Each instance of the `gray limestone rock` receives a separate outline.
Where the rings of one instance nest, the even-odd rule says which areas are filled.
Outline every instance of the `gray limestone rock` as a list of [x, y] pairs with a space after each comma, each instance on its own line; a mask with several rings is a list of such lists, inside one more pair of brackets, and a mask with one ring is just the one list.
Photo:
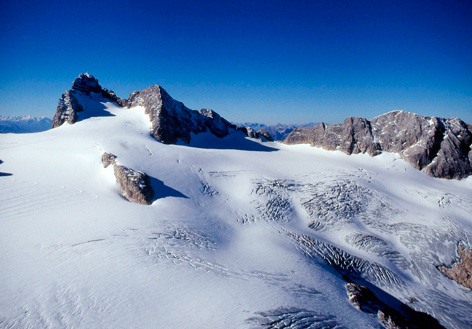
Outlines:
[[82, 105], [78, 101], [76, 95], [90, 95], [92, 92], [100, 95], [109, 100], [118, 104], [123, 107], [127, 105], [127, 100], [117, 97], [113, 91], [107, 89], [103, 89], [99, 84], [97, 79], [88, 73], [80, 74], [79, 77], [74, 80], [72, 84], [71, 90], [64, 92], [61, 98], [52, 122], [52, 128], [55, 128], [61, 125], [65, 122], [72, 124], [76, 122], [78, 118], [77, 112], [83, 111], [84, 109]]
[[233, 125], [219, 115], [219, 114], [212, 110], [208, 109], [201, 109], [200, 114], [210, 119], [205, 121], [205, 123], [211, 132], [213, 134], [218, 137], [226, 137], [229, 133], [229, 128], [233, 128]]
[[464, 245], [460, 244], [458, 247], [458, 254], [460, 260], [454, 263], [449, 267], [443, 266], [438, 266], [438, 269], [445, 275], [452, 280], [465, 287], [472, 289], [472, 249], [467, 249]]
[[245, 127], [243, 131], [245, 131], [247, 135], [249, 138], [258, 139], [259, 137], [258, 133], [252, 128], [250, 127]]
[[52, 129], [61, 125], [65, 122], [72, 124], [76, 122], [78, 117], [77, 112], [83, 111], [83, 107], [78, 102], [76, 98], [71, 91], [66, 91], [59, 100], [57, 109], [54, 117], [52, 121]]
[[257, 133], [259, 136], [263, 138], [267, 141], [274, 141], [274, 140], [267, 130], [265, 128], [261, 128]]
[[104, 167], [105, 168], [106, 168], [110, 165], [115, 165], [116, 163], [116, 159], [117, 157], [113, 154], [105, 152], [102, 156], [102, 163]]
[[208, 131], [219, 137], [226, 137], [229, 133], [229, 128], [233, 128], [231, 124], [219, 116], [216, 112], [209, 110], [202, 110], [200, 113], [196, 111], [188, 109], [184, 104], [175, 100], [159, 85], [155, 85], [147, 88], [141, 91], [136, 91], [130, 94], [128, 101], [128, 107], [141, 106], [145, 107], [145, 112], [149, 115], [152, 126], [151, 134], [159, 141], [166, 144], [173, 144], [180, 140], [187, 144], [190, 143], [191, 133], [196, 134]]
[[237, 129], [241, 131], [249, 137], [249, 138], [258, 139], [262, 141], [273, 141], [273, 139], [267, 131], [266, 129], [262, 128], [258, 131], [256, 133], [256, 130], [251, 127], [247, 126], [248, 127], [238, 127]]
[[132, 202], [140, 204], [146, 204], [148, 205], [152, 203], [152, 199], [154, 195], [154, 192], [151, 186], [151, 182], [149, 176], [142, 172], [134, 170], [130, 168], [115, 164], [114, 167], [114, 172], [116, 180], [122, 193], [125, 198]]
[[361, 118], [347, 118], [342, 124], [332, 125], [321, 124], [314, 127], [298, 127], [286, 138], [285, 143], [290, 144], [308, 143], [329, 150], [340, 150], [348, 154], [365, 153], [374, 156], [384, 151], [398, 153], [406, 161], [416, 168], [433, 177], [462, 179], [472, 174], [472, 133], [471, 126], [456, 118], [447, 119], [432, 117], [427, 117], [403, 111], [393, 111], [369, 120]]
[[86, 74], [80, 74], [79, 77], [74, 80], [72, 84], [72, 90], [74, 90], [82, 92], [88, 95], [92, 92], [99, 93], [102, 91], [102, 87], [99, 84], [97, 79], [88, 73], [84, 73]]

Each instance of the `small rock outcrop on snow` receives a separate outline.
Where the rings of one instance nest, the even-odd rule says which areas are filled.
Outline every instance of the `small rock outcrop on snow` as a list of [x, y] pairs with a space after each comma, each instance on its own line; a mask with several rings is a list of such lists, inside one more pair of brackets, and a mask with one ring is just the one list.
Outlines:
[[456, 262], [449, 267], [443, 266], [439, 266], [438, 269], [445, 275], [452, 280], [465, 287], [472, 289], [472, 249], [466, 249], [464, 245], [460, 244], [458, 247], [458, 253], [460, 260]]
[[398, 153], [406, 161], [416, 168], [433, 177], [462, 179], [472, 174], [472, 126], [456, 118], [448, 118], [427, 117], [403, 111], [393, 111], [369, 120], [361, 118], [347, 118], [342, 124], [332, 125], [320, 124], [314, 127], [298, 127], [285, 140], [285, 144], [295, 144], [308, 143], [329, 150], [340, 150], [347, 154], [367, 153], [372, 156], [379, 155], [382, 151]]
[[116, 155], [105, 152], [102, 156], [102, 163], [105, 168], [113, 164], [114, 173], [117, 183], [124, 197], [130, 201], [135, 203], [148, 205], [152, 203], [152, 199], [154, 196], [154, 191], [151, 185], [150, 177], [145, 173], [117, 164], [116, 159]]
[[105, 168], [106, 168], [110, 165], [115, 165], [116, 161], [116, 156], [113, 154], [105, 152], [102, 156], [102, 163], [104, 167]]
[[256, 132], [256, 130], [251, 127], [247, 126], [249, 127], [239, 127], [238, 129], [242, 131], [244, 133], [250, 138], [254, 139], [258, 139], [262, 141], [273, 141], [273, 139], [266, 129], [264, 128], [263, 128]]
[[114, 167], [114, 173], [118, 184], [121, 190], [124, 197], [130, 201], [135, 203], [148, 205], [152, 203], [152, 199], [154, 195], [149, 176], [142, 172], [134, 170], [130, 168], [115, 164]]
[[401, 309], [397, 310], [389, 306], [376, 297], [372, 291], [366, 287], [353, 283], [348, 283], [345, 287], [349, 300], [354, 307], [360, 311], [376, 315], [382, 326], [388, 329], [419, 328], [445, 328], [435, 319], [424, 313], [415, 311], [404, 304], [400, 304]]

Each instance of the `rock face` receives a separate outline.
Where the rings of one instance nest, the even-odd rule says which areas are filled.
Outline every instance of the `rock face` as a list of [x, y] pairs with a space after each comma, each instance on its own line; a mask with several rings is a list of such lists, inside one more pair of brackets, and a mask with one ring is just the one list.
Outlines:
[[148, 205], [152, 203], [152, 199], [154, 195], [154, 191], [152, 188], [150, 179], [148, 175], [142, 172], [117, 164], [116, 159], [116, 155], [105, 152], [102, 156], [102, 163], [105, 168], [113, 164], [114, 173], [117, 183], [124, 197], [130, 201], [135, 203]]
[[65, 91], [59, 100], [59, 103], [54, 117], [51, 124], [53, 128], [57, 127], [61, 125], [65, 122], [72, 124], [76, 122], [78, 118], [77, 112], [83, 111], [83, 107], [78, 102], [72, 91]]
[[472, 250], [466, 249], [464, 245], [460, 244], [458, 247], [458, 253], [460, 260], [449, 267], [443, 266], [439, 266], [438, 269], [445, 275], [449, 278], [455, 281], [459, 284], [472, 290]]
[[147, 88], [141, 91], [136, 91], [131, 94], [128, 99], [128, 107], [141, 106], [145, 107], [145, 111], [149, 115], [152, 125], [151, 135], [159, 141], [166, 144], [173, 144], [180, 140], [188, 144], [191, 138], [191, 133], [196, 134], [203, 132], [208, 131], [219, 137], [226, 137], [229, 133], [229, 129], [235, 127], [222, 118], [214, 111], [204, 109], [199, 112], [189, 109], [182, 103], [175, 100], [159, 85], [155, 85]]
[[267, 130], [264, 128], [261, 129], [257, 132], [259, 136], [263, 138], [267, 141], [274, 141], [274, 140]]
[[360, 286], [354, 283], [348, 283], [345, 287], [349, 300], [354, 307], [360, 311], [376, 315], [382, 326], [388, 329], [419, 328], [445, 328], [435, 319], [424, 313], [415, 311], [403, 303], [399, 305], [400, 309], [394, 309], [383, 302], [373, 294], [371, 290], [363, 286]]
[[71, 90], [64, 92], [60, 99], [56, 112], [51, 124], [52, 128], [56, 128], [66, 122], [72, 124], [76, 122], [78, 118], [78, 113], [84, 110], [83, 106], [78, 101], [76, 96], [81, 94], [84, 95], [89, 95], [93, 93], [99, 94], [109, 100], [123, 106], [127, 105], [127, 100], [122, 99], [117, 97], [113, 91], [102, 88], [99, 84], [97, 79], [88, 73], [82, 74], [73, 81]]
[[248, 126], [249, 127], [239, 127], [238, 129], [245, 133], [249, 138], [258, 139], [262, 141], [273, 141], [273, 139], [266, 129], [264, 128], [263, 128], [256, 132], [253, 128]]
[[154, 195], [149, 176], [142, 172], [134, 170], [130, 168], [115, 164], [114, 167], [114, 172], [117, 182], [124, 197], [130, 201], [135, 203], [148, 205], [152, 203], [152, 199]]
[[372, 156], [379, 155], [382, 151], [398, 153], [406, 161], [418, 169], [433, 177], [462, 179], [472, 174], [472, 127], [457, 118], [448, 119], [432, 117], [426, 117], [403, 111], [393, 111], [370, 120], [359, 118], [347, 118], [342, 124], [332, 125], [320, 124], [314, 127], [298, 127], [285, 140], [285, 144], [294, 144], [307, 143], [330, 150], [340, 150], [347, 154], [367, 153]]

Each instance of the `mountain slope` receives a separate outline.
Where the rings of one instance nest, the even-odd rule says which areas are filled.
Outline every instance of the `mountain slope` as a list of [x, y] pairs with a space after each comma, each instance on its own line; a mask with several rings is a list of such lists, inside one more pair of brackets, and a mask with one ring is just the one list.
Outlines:
[[[250, 139], [239, 130], [230, 130], [226, 137], [220, 139], [209, 131], [191, 134], [189, 143], [164, 144], [151, 135], [153, 125], [143, 105], [127, 109], [96, 92], [79, 98], [84, 112], [98, 115], [80, 117], [74, 125], [64, 124], [54, 129], [33, 135], [2, 135], [0, 141], [0, 230], [3, 234], [0, 240], [0, 327], [79, 328], [304, 328], [309, 325], [327, 328], [378, 328], [384, 319], [406, 318], [412, 328], [416, 316], [437, 327], [464, 328], [471, 324], [472, 291], [447, 278], [436, 266], [454, 264], [458, 244], [471, 249], [472, 233], [472, 186], [470, 177], [459, 181], [432, 178], [415, 169], [396, 154], [384, 153], [372, 158], [366, 154], [349, 155], [302, 145], [287, 145]], [[150, 206], [128, 202], [118, 189], [112, 167], [104, 168], [100, 159], [105, 152], [116, 155], [119, 164], [147, 173], [155, 193]], [[358, 288], [384, 314], [368, 312], [350, 302], [353, 284], [366, 287], [378, 300]], [[363, 296], [357, 295], [359, 306]]]

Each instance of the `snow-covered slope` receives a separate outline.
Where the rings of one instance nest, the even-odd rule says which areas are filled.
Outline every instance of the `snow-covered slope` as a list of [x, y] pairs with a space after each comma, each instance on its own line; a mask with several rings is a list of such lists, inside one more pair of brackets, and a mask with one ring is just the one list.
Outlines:
[[28, 116], [0, 116], [0, 133], [27, 133], [38, 132], [47, 130], [51, 128], [51, 119], [44, 117], [35, 117], [27, 115]]
[[[165, 145], [150, 136], [151, 124], [142, 107], [124, 109], [105, 99], [92, 95], [80, 100], [86, 111], [101, 108], [97, 116], [37, 134], [0, 135], [0, 251], [0, 328], [309, 328], [379, 328], [377, 315], [359, 311], [350, 304], [345, 288], [346, 282], [355, 282], [371, 288], [381, 300], [392, 306], [403, 304], [433, 316], [446, 328], [467, 328], [472, 322], [472, 292], [444, 276], [435, 266], [454, 262], [459, 241], [471, 248], [472, 226], [472, 178], [456, 181], [432, 178], [415, 169], [394, 154], [385, 153], [373, 158], [364, 154], [348, 156], [338, 151], [327, 151], [304, 145], [290, 146], [272, 142], [264, 143], [246, 137], [238, 130], [221, 139], [207, 132], [192, 136], [190, 145]], [[148, 206], [129, 202], [120, 195], [111, 167], [103, 168], [100, 158], [105, 151], [115, 154], [119, 163], [149, 174], [155, 193], [153, 203]]]

